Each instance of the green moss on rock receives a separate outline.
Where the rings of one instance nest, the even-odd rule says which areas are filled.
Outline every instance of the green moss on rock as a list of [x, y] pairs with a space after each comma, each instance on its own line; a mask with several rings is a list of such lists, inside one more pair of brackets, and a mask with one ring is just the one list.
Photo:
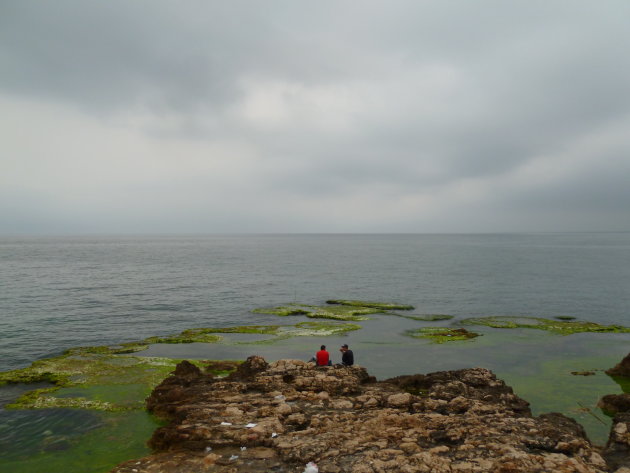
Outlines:
[[449, 320], [455, 317], [451, 315], [437, 314], [430, 314], [418, 316], [405, 315], [399, 314], [393, 314], [405, 318], [420, 321], [434, 321]]
[[[72, 350], [65, 354], [57, 357], [36, 361], [29, 367], [21, 369], [0, 373], [0, 384], [13, 383], [28, 383], [45, 381], [53, 383], [51, 387], [28, 392], [6, 407], [19, 408], [75, 407], [110, 411], [128, 409], [131, 405], [141, 408], [144, 399], [151, 389], [169, 374], [174, 368], [178, 361], [164, 358], [156, 358], [125, 356], [113, 354], [84, 352], [80, 354]], [[129, 397], [112, 400], [93, 398], [86, 396], [60, 397], [59, 389], [72, 387], [91, 388], [94, 393], [113, 385], [141, 385], [141, 389], [122, 389]]]
[[348, 306], [355, 307], [364, 307], [383, 310], [389, 311], [390, 310], [412, 310], [415, 308], [413, 306], [394, 303], [380, 302], [367, 301], [353, 300], [344, 300], [332, 299], [326, 301], [327, 304], [336, 305]]
[[[163, 380], [175, 367], [179, 360], [164, 358], [130, 356], [152, 344], [161, 343], [216, 343], [223, 339], [220, 334], [247, 334], [270, 335], [270, 340], [231, 343], [272, 343], [278, 340], [299, 336], [322, 336], [341, 335], [347, 332], [360, 329], [360, 325], [345, 322], [325, 321], [302, 322], [292, 325], [256, 325], [220, 328], [199, 328], [187, 329], [176, 335], [150, 337], [141, 341], [108, 346], [79, 347], [70, 349], [59, 356], [34, 362], [29, 367], [0, 373], [0, 384], [48, 382], [53, 386], [28, 392], [8, 407], [17, 408], [31, 408], [68, 407], [112, 411], [143, 408], [144, 400], [154, 386]], [[237, 362], [224, 363], [198, 361], [194, 362], [210, 373], [220, 376], [228, 374], [236, 368]], [[353, 307], [340, 307], [338, 311], [329, 315], [341, 317], [350, 316], [362, 310]], [[322, 315], [317, 307], [312, 307], [310, 313], [314, 316]], [[372, 312], [377, 309], [365, 309]]]
[[259, 308], [252, 310], [253, 313], [266, 314], [282, 316], [304, 315], [308, 316], [311, 312], [311, 311], [301, 307], [290, 305], [288, 306], [281, 306], [270, 308]]
[[441, 343], [466, 340], [477, 337], [481, 334], [469, 331], [463, 328], [433, 327], [425, 327], [406, 331], [405, 334], [414, 338], [423, 338], [428, 339], [436, 343]]
[[592, 322], [582, 321], [565, 321], [534, 317], [502, 316], [491, 316], [493, 317], [470, 318], [462, 320], [462, 324], [475, 325], [479, 325], [497, 328], [522, 328], [543, 330], [562, 335], [569, 335], [575, 333], [593, 332], [606, 333], [630, 333], [630, 328], [618, 325], [603, 325]]
[[310, 318], [321, 318], [337, 320], [354, 321], [369, 320], [365, 315], [380, 313], [384, 311], [378, 308], [335, 305], [327, 306], [292, 305], [269, 308], [261, 308], [255, 309], [251, 312], [282, 316], [299, 315], [304, 315]]

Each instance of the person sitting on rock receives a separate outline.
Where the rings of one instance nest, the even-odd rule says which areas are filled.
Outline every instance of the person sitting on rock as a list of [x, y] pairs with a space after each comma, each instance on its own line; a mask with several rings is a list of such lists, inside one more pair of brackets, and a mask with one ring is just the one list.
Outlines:
[[320, 349], [321, 350], [316, 353], [316, 355], [310, 360], [315, 362], [319, 366], [332, 366], [332, 361], [330, 360], [330, 356], [328, 350], [327, 352], [326, 347], [325, 345], [321, 345]]
[[342, 365], [347, 366], [352, 366], [354, 363], [354, 359], [352, 350], [349, 350], [348, 346], [347, 344], [343, 344], [340, 349], [342, 353]]

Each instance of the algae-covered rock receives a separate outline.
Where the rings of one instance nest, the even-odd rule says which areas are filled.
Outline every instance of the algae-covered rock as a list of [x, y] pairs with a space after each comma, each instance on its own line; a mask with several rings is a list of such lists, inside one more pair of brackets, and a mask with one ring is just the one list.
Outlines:
[[357, 321], [368, 320], [366, 315], [379, 313], [383, 312], [383, 309], [368, 307], [344, 306], [339, 305], [321, 306], [299, 305], [289, 305], [270, 308], [259, 308], [252, 311], [254, 313], [268, 314], [281, 316], [302, 315], [311, 318], [318, 318], [351, 321]]
[[336, 305], [350, 306], [355, 307], [364, 307], [385, 310], [413, 310], [414, 306], [395, 303], [383, 302], [364, 301], [356, 300], [346, 300], [332, 299], [326, 301], [327, 304]]
[[576, 333], [590, 332], [605, 333], [630, 333], [630, 327], [615, 325], [602, 325], [597, 323], [585, 321], [573, 321], [555, 320], [537, 317], [501, 316], [489, 316], [491, 317], [470, 318], [462, 320], [462, 324], [488, 326], [488, 327], [509, 329], [520, 328], [543, 330], [562, 335], [568, 335]]
[[55, 384], [51, 387], [28, 392], [6, 407], [13, 408], [30, 408], [73, 407], [111, 411], [138, 408], [142, 408], [144, 399], [151, 389], [175, 367], [175, 361], [163, 358], [138, 357], [103, 353], [82, 353], [70, 352], [60, 356], [35, 362], [29, 367], [21, 369], [0, 373], [0, 383], [17, 383], [47, 381]]
[[455, 317], [451, 315], [441, 314], [431, 314], [421, 315], [415, 316], [411, 315], [393, 314], [401, 317], [413, 320], [422, 321], [436, 321], [449, 320]]
[[251, 311], [255, 313], [268, 314], [282, 316], [289, 316], [302, 315], [311, 318], [321, 318], [338, 320], [355, 321], [367, 320], [366, 315], [381, 313], [396, 315], [391, 312], [393, 310], [413, 310], [413, 306], [394, 303], [382, 302], [331, 299], [325, 302], [329, 305], [324, 306], [300, 304], [292, 304], [268, 308], [258, 308]]
[[[357, 324], [323, 320], [302, 322], [291, 325], [246, 326], [219, 328], [197, 328], [185, 330], [178, 335], [151, 337], [141, 341], [112, 346], [76, 347], [57, 357], [36, 361], [26, 368], [0, 373], [0, 384], [47, 382], [53, 386], [27, 392], [7, 407], [11, 408], [32, 408], [69, 407], [112, 411], [143, 408], [143, 401], [154, 386], [174, 369], [179, 360], [166, 358], [144, 357], [128, 355], [147, 348], [150, 344], [163, 343], [216, 343], [222, 340], [221, 334], [240, 333], [270, 335], [268, 340], [236, 343], [272, 343], [279, 340], [300, 336], [336, 336], [362, 328]], [[233, 362], [231, 366], [215, 366], [206, 361], [196, 361], [197, 366], [211, 365], [205, 369], [217, 375], [227, 375], [237, 367], [239, 363]]]
[[424, 327], [422, 328], [414, 329], [405, 331], [405, 335], [415, 338], [425, 338], [437, 343], [443, 343], [451, 341], [457, 341], [468, 340], [479, 336], [479, 334], [474, 332], [469, 331], [463, 328], [435, 327]]

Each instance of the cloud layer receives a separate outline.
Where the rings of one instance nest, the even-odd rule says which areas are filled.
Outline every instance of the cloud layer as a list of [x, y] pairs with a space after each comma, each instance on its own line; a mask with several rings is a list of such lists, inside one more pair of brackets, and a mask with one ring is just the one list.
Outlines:
[[504, 1], [276, 2], [55, 1], [44, 4], [16, 0], [2, 3], [0, 16], [0, 233], [362, 232], [629, 231], [630, 173], [630, 31], [627, 26], [630, 4], [622, 0], [597, 3], [582, 1]]

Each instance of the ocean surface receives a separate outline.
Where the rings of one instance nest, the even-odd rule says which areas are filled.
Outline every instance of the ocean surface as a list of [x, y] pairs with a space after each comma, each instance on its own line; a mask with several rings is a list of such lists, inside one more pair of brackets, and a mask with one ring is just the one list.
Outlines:
[[[211, 344], [153, 345], [140, 355], [214, 359], [243, 359], [252, 354], [261, 354], [271, 361], [280, 358], [308, 359], [322, 342], [329, 346], [336, 362], [340, 343], [350, 343], [358, 363], [378, 378], [476, 366], [490, 368], [532, 404], [533, 413], [560, 411], [584, 423], [592, 439], [603, 444], [610, 422], [594, 406], [602, 394], [621, 392], [621, 387], [603, 373], [630, 351], [630, 334], [588, 333], [561, 336], [540, 330], [467, 327], [483, 335], [470, 341], [438, 344], [405, 336], [405, 331], [425, 326], [457, 326], [464, 318], [489, 316], [570, 317], [602, 324], [630, 325], [630, 233], [561, 233], [553, 234], [395, 235], [244, 235], [133, 237], [0, 237], [0, 371], [24, 367], [38, 359], [54, 356], [71, 347], [122, 343], [157, 335], [171, 335], [192, 327], [220, 327], [259, 324], [291, 324], [309, 319], [302, 316], [285, 318], [250, 312], [254, 309], [291, 303], [324, 304], [327, 299], [351, 299], [412, 304], [412, 315], [441, 314], [453, 315], [452, 321], [426, 322], [379, 314], [362, 323], [362, 329], [343, 336], [318, 338], [298, 337], [269, 344], [243, 344], [249, 337], [243, 333], [225, 337], [225, 343]], [[33, 432], [70, 431], [79, 437], [105, 423], [126, 432], [122, 420], [64, 409], [43, 413], [0, 410], [0, 469], [38, 454], [45, 465], [49, 460]], [[140, 416], [134, 425], [144, 425], [140, 439], [155, 426]], [[71, 472], [67, 457], [59, 457], [58, 471]], [[0, 389], [0, 401], [16, 396], [15, 389]], [[596, 376], [571, 376], [573, 371], [595, 370]], [[93, 450], [81, 447], [89, 459]], [[85, 471], [79, 457], [77, 471]], [[38, 471], [33, 464], [22, 471]], [[2, 449], [15, 455], [3, 457]], [[92, 471], [108, 471], [109, 465]]]
[[419, 313], [452, 315], [459, 317], [498, 315], [522, 315], [548, 317], [567, 315], [606, 324], [630, 324], [630, 233], [564, 233], [554, 234], [429, 235], [251, 235], [152, 237], [0, 238], [0, 371], [26, 366], [37, 359], [54, 355], [70, 347], [116, 343], [178, 332], [189, 327], [228, 326], [279, 322], [277, 317], [252, 314], [251, 309], [296, 301], [313, 305], [334, 298], [399, 302], [414, 305]]

